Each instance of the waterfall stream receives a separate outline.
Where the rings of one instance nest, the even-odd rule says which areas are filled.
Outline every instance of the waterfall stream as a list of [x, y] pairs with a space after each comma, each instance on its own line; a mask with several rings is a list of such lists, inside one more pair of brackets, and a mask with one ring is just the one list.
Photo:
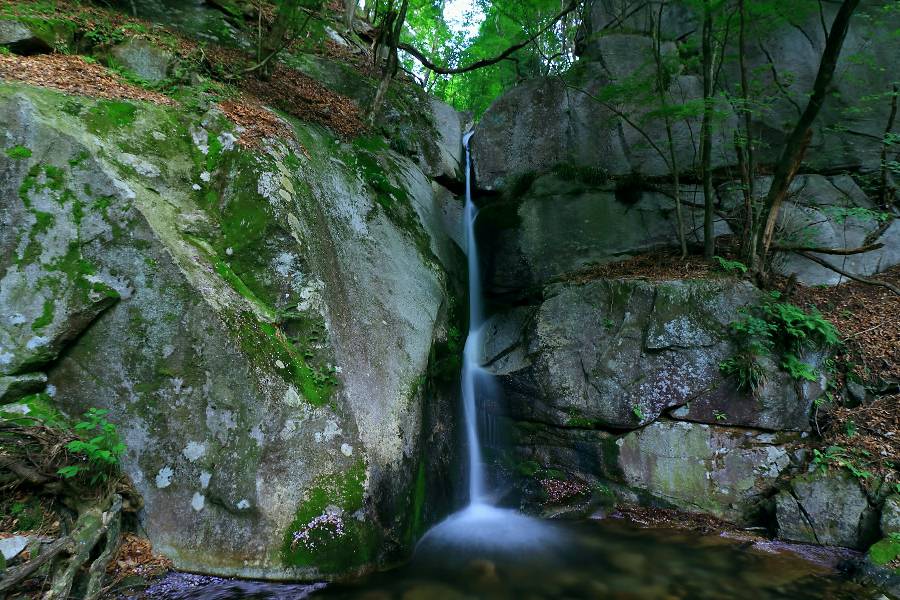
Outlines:
[[480, 334], [484, 319], [484, 312], [479, 259], [475, 231], [475, 221], [477, 214], [477, 209], [473, 201], [472, 193], [471, 154], [469, 143], [473, 132], [464, 135], [466, 192], [464, 217], [466, 229], [466, 248], [468, 265], [469, 319], [469, 329], [464, 349], [461, 378], [461, 392], [463, 401], [469, 471], [469, 504], [475, 505], [484, 503], [485, 481], [484, 465], [481, 453], [481, 442], [478, 430], [478, 416], [476, 394], [480, 386], [489, 382], [490, 377], [481, 366], [480, 361], [482, 343]]
[[528, 517], [513, 509], [496, 507], [488, 488], [479, 432], [479, 394], [497, 393], [492, 376], [481, 365], [483, 341], [482, 334], [485, 317], [478, 249], [475, 231], [475, 224], [478, 210], [473, 201], [470, 140], [473, 134], [469, 132], [464, 136], [466, 189], [465, 208], [466, 245], [468, 264], [469, 314], [469, 330], [464, 349], [461, 380], [466, 449], [468, 457], [469, 495], [467, 507], [449, 517], [426, 533], [418, 547], [418, 553], [441, 553], [448, 550], [473, 550], [491, 555], [510, 554], [530, 549], [540, 548], [551, 552], [561, 536], [559, 530], [549, 523]]

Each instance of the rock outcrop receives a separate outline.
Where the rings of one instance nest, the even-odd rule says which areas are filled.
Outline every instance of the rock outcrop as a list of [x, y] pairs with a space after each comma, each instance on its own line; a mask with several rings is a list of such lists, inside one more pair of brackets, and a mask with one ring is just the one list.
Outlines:
[[864, 550], [879, 538], [878, 512], [871, 504], [869, 498], [857, 479], [850, 472], [824, 473], [816, 471], [793, 479], [788, 487], [776, 496], [776, 511], [779, 538], [814, 544], [842, 546]]
[[[41, 397], [20, 396], [43, 389], [68, 416], [77, 416], [90, 407], [107, 408], [129, 447], [123, 465], [146, 502], [141, 524], [156, 546], [182, 569], [250, 577], [322, 577], [361, 571], [406, 551], [440, 503], [423, 508], [426, 491], [441, 483], [451, 439], [447, 413], [456, 386], [431, 379], [430, 358], [447, 336], [460, 255], [445, 227], [452, 202], [417, 165], [375, 138], [346, 143], [318, 126], [291, 122], [297, 140], [268, 142], [258, 150], [235, 143], [240, 132], [215, 108], [200, 116], [142, 103], [77, 98], [24, 86], [0, 86], [0, 198], [0, 389], [4, 402], [19, 401], [25, 411]], [[457, 157], [450, 149], [432, 167], [438, 173]]]
[[[482, 117], [472, 141], [476, 182], [480, 189], [522, 199], [523, 232], [531, 232], [535, 222], [524, 217], [532, 207], [534, 197], [566, 196], [566, 208], [577, 211], [581, 221], [556, 220], [582, 249], [573, 259], [588, 263], [604, 253], [609, 261], [652, 246], [676, 244], [671, 218], [676, 203], [670, 188], [660, 194], [660, 180], [670, 187], [674, 171], [688, 179], [699, 173], [702, 79], [688, 58], [697, 50], [684, 44], [685, 36], [700, 29], [699, 19], [681, 2], [662, 7], [657, 3], [595, 1], [580, 44], [580, 58], [568, 72], [524, 82], [497, 100]], [[900, 233], [891, 209], [868, 200], [860, 188], [874, 189], [893, 177], [886, 162], [897, 159], [889, 137], [900, 134], [900, 120], [891, 121], [892, 78], [880, 68], [900, 52], [900, 41], [889, 33], [900, 27], [898, 12], [883, 10], [879, 2], [864, 2], [849, 31], [830, 96], [815, 124], [802, 169], [812, 174], [796, 183], [781, 214], [783, 245], [846, 249], [883, 243], [883, 249], [828, 260], [840, 268], [866, 277], [900, 263], [897, 240]], [[837, 8], [823, 6], [822, 13], [804, 8], [766, 17], [750, 25], [759, 41], [748, 48], [745, 60], [753, 79], [752, 131], [756, 144], [755, 161], [767, 169], [780, 158], [781, 147], [809, 96], [826, 39], [822, 23], [831, 23]], [[711, 162], [717, 178], [736, 180], [720, 187], [715, 204], [737, 224], [733, 191], [741, 189], [739, 161], [735, 146], [742, 104], [736, 42], [732, 38], [725, 50], [717, 81]], [[812, 285], [839, 283], [847, 279], [799, 255], [784, 255], [777, 266], [786, 275], [797, 273], [799, 281]], [[614, 178], [616, 185], [592, 185], [575, 200], [570, 186], [539, 184], [550, 173], [586, 173]], [[627, 227], [622, 225], [622, 206], [611, 215], [606, 202], [595, 202], [616, 188], [643, 186], [643, 201], [635, 205]], [[527, 248], [510, 248], [499, 271], [514, 280], [529, 270], [528, 234], [518, 241]], [[687, 185], [682, 195], [688, 236], [693, 242], [699, 234], [696, 209], [704, 200], [695, 187]], [[665, 94], [659, 95], [654, 23], [661, 13], [659, 63], [683, 65], [665, 76]], [[805, 226], [810, 222], [823, 223], [811, 237]], [[761, 180], [754, 190], [764, 196], [769, 180]], [[523, 183], [537, 179], [536, 190], [526, 193]], [[731, 233], [723, 221], [715, 234]], [[591, 241], [584, 240], [587, 230], [595, 235]]]
[[[883, 496], [870, 495], [849, 472], [807, 473], [815, 407], [828, 393], [828, 355], [808, 350], [801, 360], [813, 369], [793, 378], [777, 356], [759, 358], [765, 381], [751, 394], [722, 373], [722, 365], [737, 352], [730, 324], [743, 318], [745, 308], [767, 302], [765, 293], [738, 277], [722, 275], [680, 280], [641, 276], [617, 277], [609, 263], [678, 245], [673, 155], [680, 175], [679, 192], [688, 244], [700, 244], [703, 195], [697, 184], [702, 80], [689, 61], [674, 61], [695, 51], [682, 42], [700, 23], [686, 5], [595, 0], [579, 46], [580, 58], [568, 73], [524, 82], [495, 102], [475, 129], [473, 152], [477, 187], [485, 192], [477, 223], [486, 293], [494, 310], [484, 329], [483, 364], [494, 374], [501, 394], [486, 403], [489, 442], [494, 440], [495, 477], [520, 486], [510, 495], [528, 508], [555, 514], [589, 514], [612, 496], [621, 501], [709, 514], [743, 524], [766, 527], [784, 539], [865, 549], [876, 540]], [[868, 42], [896, 28], [897, 13], [886, 14], [869, 1], [850, 31], [833, 92], [816, 124], [801, 175], [793, 183], [780, 215], [778, 267], [805, 285], [839, 284], [846, 278], [786, 248], [855, 248], [878, 245], [877, 252], [818, 255], [843, 270], [868, 277], [900, 262], [900, 231], [891, 208], [873, 196], [873, 181], [881, 175], [883, 142], [890, 111], [891, 78], [875, 68], [899, 48], [895, 37], [872, 50]], [[760, 164], [770, 168], [812, 85], [825, 39], [821, 24], [833, 19], [835, 7], [824, 7], [821, 15], [796, 10], [776, 23], [760, 19], [761, 41], [746, 57], [761, 96], [772, 100], [751, 115]], [[712, 164], [716, 172], [716, 236], [738, 233], [744, 203], [735, 147], [739, 110], [724, 100], [737, 91], [735, 48], [727, 47], [717, 92]], [[561, 480], [579, 494], [548, 509], [545, 484]], [[666, 76], [663, 101], [655, 88], [657, 46], [663, 63], [684, 65]], [[681, 113], [670, 121], [672, 138], [660, 114], [674, 107]], [[754, 193], [765, 194], [771, 179], [755, 178]], [[863, 48], [874, 53], [871, 65], [857, 59]], [[655, 21], [662, 14], [659, 45], [654, 43]]]

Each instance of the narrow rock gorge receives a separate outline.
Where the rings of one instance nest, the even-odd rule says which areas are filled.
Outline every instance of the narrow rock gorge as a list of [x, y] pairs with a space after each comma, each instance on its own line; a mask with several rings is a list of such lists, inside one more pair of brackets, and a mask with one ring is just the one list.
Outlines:
[[[135, 0], [111, 2], [0, 2], [0, 490], [0, 598], [116, 597], [123, 581], [203, 576], [295, 583], [295, 593], [358, 597], [516, 597], [533, 583], [536, 597], [617, 597], [634, 586], [636, 598], [900, 597], [900, 235], [898, 77], [900, 6], [896, 1], [801, 2], [791, 11], [773, 3], [600, 0], [510, 8], [503, 1], [470, 7], [466, 24], [460, 2], [289, 2]], [[675, 526], [734, 541], [721, 572], [738, 565], [757, 581], [714, 596], [719, 571], [697, 569], [697, 583], [638, 584], [649, 560], [677, 566], [680, 553], [710, 562], [712, 542], [642, 538]], [[290, 597], [236, 583], [228, 595], [188, 596], [164, 587], [158, 598]], [[587, 573], [609, 569], [609, 581], [565, 584], [570, 563]], [[128, 572], [131, 551], [158, 570]], [[619, 582], [616, 568], [627, 560], [644, 565]], [[451, 571], [438, 576], [415, 561], [428, 558]], [[598, 523], [613, 532], [584, 543]], [[788, 574], [771, 589], [764, 573]]]

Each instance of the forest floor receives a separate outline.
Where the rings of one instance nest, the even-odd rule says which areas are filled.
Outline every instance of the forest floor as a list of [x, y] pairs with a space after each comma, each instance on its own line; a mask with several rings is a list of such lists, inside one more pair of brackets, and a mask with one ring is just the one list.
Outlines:
[[[182, 71], [196, 73], [208, 81], [196, 85], [215, 99], [225, 114], [245, 130], [238, 143], [255, 146], [263, 137], [292, 136], [290, 128], [265, 106], [270, 105], [302, 120], [323, 125], [347, 139], [357, 136], [365, 131], [360, 108], [355, 101], [334, 91], [297, 69], [279, 64], [265, 81], [250, 71], [256, 62], [252, 54], [239, 49], [213, 44], [201, 45], [176, 30], [106, 9], [69, 2], [48, 3], [37, 0], [0, 0], [0, 15], [71, 22], [77, 30], [99, 40], [90, 53], [102, 55], [107, 48], [124, 39], [133, 37], [146, 39], [174, 55]], [[179, 88], [190, 87], [189, 79], [152, 84], [116, 70], [109, 69], [93, 58], [61, 53], [49, 53], [30, 56], [0, 55], [0, 79], [53, 88], [67, 93], [102, 98], [147, 101], [176, 107]], [[361, 50], [356, 52], [327, 38], [320, 43], [306, 46], [294, 45], [286, 50], [314, 54], [341, 62], [354, 69], [364, 78], [374, 76], [374, 67]], [[192, 101], [198, 94], [187, 94]]]
[[[856, 405], [827, 407], [822, 433], [826, 448], [832, 448], [832, 453], [841, 453], [844, 460], [854, 461], [860, 469], [885, 480], [887, 484], [900, 486], [900, 466], [896, 462], [900, 454], [900, 339], [900, 297], [885, 288], [851, 281], [840, 286], [828, 287], [800, 288], [793, 299], [800, 307], [814, 307], [838, 328], [845, 345], [837, 356], [838, 364], [845, 364], [844, 385], [854, 381], [880, 393]], [[900, 266], [878, 275], [879, 279], [900, 285]]]

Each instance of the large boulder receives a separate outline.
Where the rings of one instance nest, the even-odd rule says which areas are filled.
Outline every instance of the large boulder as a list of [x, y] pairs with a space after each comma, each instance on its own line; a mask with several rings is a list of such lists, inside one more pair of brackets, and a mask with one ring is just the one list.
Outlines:
[[823, 391], [825, 380], [799, 385], [773, 366], [769, 380], [754, 396], [738, 391], [732, 382], [724, 380], [718, 365], [734, 353], [726, 326], [739, 317], [738, 309], [761, 300], [761, 293], [749, 283], [726, 280], [650, 282], [635, 280], [599, 280], [545, 287], [543, 301], [535, 308], [519, 308], [499, 313], [485, 324], [485, 364], [500, 380], [510, 418], [562, 427], [596, 427], [615, 430], [640, 428], [676, 407], [673, 417], [692, 421], [775, 430], [807, 431], [813, 402]]
[[[484, 113], [473, 140], [478, 187], [488, 190], [503, 189], [519, 174], [544, 172], [559, 163], [602, 168], [615, 175], [632, 173], [652, 177], [673, 173], [664, 119], [650, 110], [662, 107], [655, 89], [656, 65], [652, 35], [659, 12], [660, 2], [595, 0], [580, 47], [582, 56], [568, 74], [529, 80], [506, 93]], [[832, 171], [842, 168], [872, 172], [880, 169], [882, 144], [891, 111], [892, 75], [882, 67], [900, 52], [900, 40], [893, 33], [900, 25], [900, 12], [883, 10], [881, 2], [865, 2], [850, 28], [827, 102], [813, 126], [813, 136], [805, 162], [813, 168]], [[779, 159], [781, 148], [809, 97], [826, 41], [822, 23], [831, 24], [839, 7], [829, 4], [820, 11], [813, 5], [794, 7], [754, 20], [751, 26], [760, 43], [749, 44], [745, 60], [754, 81], [752, 123], [759, 161], [770, 164]], [[666, 79], [666, 105], [680, 105], [681, 113], [671, 118], [673, 147], [682, 173], [698, 168], [700, 131], [697, 100], [702, 98], [701, 80], [687, 60], [682, 71]], [[716, 107], [712, 160], [714, 167], [735, 167], [738, 159], [733, 147], [738, 119], [732, 106], [721, 101]], [[661, 51], [665, 61], [688, 32], [700, 29], [695, 15], [683, 5], [669, 2], [663, 10]], [[717, 96], [740, 97], [736, 35], [725, 49]], [[679, 52], [689, 57], [695, 49], [682, 47]], [[892, 132], [900, 132], [900, 121]]]
[[[524, 82], [501, 97], [486, 111], [476, 129], [472, 142], [476, 186], [485, 190], [501, 190], [514, 183], [519, 176], [546, 172], [557, 166], [600, 169], [612, 175], [636, 174], [648, 177], [664, 176], [671, 172], [671, 156], [666, 143], [667, 135], [665, 120], [651, 112], [658, 107], [651, 99], [643, 104], [630, 104], [629, 100], [617, 99], [606, 101], [601, 98], [604, 88], [615, 81], [615, 75], [627, 75], [612, 62], [578, 62], [572, 70], [562, 77], [539, 78]], [[696, 150], [696, 133], [701, 125], [697, 111], [686, 118], [671, 121], [673, 145], [680, 172], [691, 170]], [[737, 118], [722, 106], [723, 115], [714, 136], [713, 163], [717, 168], [734, 163], [733, 138]], [[669, 105], [695, 103], [702, 95], [701, 80], [693, 74], [673, 77], [666, 92]], [[633, 58], [646, 53], [649, 41], [639, 36], [620, 36], [608, 49], [642, 66], [641, 74], [651, 68], [649, 59]]]
[[[235, 144], [236, 129], [214, 110], [202, 118], [162, 106], [74, 98], [43, 90], [9, 85], [0, 87], [0, 147], [27, 149], [0, 155], [0, 356], [14, 386], [27, 374], [47, 372], [54, 403], [71, 418], [94, 406], [107, 409], [129, 446], [122, 464], [146, 502], [140, 522], [154, 544], [181, 569], [235, 576], [274, 578], [318, 578], [361, 571], [408, 550], [429, 514], [423, 495], [439, 477], [450, 431], [445, 414], [438, 429], [434, 407], [445, 406], [448, 392], [428, 378], [432, 346], [447, 338], [451, 280], [442, 260], [453, 261], [458, 251], [441, 227], [445, 220], [430, 181], [413, 162], [389, 150], [386, 144], [350, 145], [317, 127], [293, 123], [299, 141], [267, 142], [264, 149], [250, 150]], [[376, 171], [391, 184], [369, 179]]]
[[796, 437], [789, 434], [774, 434], [702, 424], [661, 420], [633, 432], [617, 434], [591, 429], [546, 427], [524, 422], [515, 427], [515, 460], [521, 468], [556, 473], [555, 477], [563, 477], [609, 488], [623, 501], [709, 514], [740, 523], [758, 523], [763, 501], [774, 490], [779, 476], [796, 466], [797, 458], [790, 448]]
[[[486, 293], [497, 296], [519, 295], [589, 266], [623, 260], [636, 254], [669, 247], [678, 247], [679, 241], [674, 194], [670, 187], [647, 189], [602, 183], [603, 174], [587, 171], [558, 169], [553, 173], [539, 177], [516, 197], [504, 202], [492, 201], [479, 212], [478, 221]], [[686, 240], [691, 244], [702, 243], [703, 211], [689, 206], [702, 204], [702, 192], [697, 186], [682, 186], [681, 195]], [[730, 233], [728, 225], [717, 217], [714, 230], [717, 236]]]
[[779, 492], [775, 498], [778, 535], [781, 539], [816, 544], [842, 546], [864, 550], [878, 539], [878, 513], [871, 505], [868, 497], [856, 477], [846, 470], [825, 472], [817, 470], [792, 480], [786, 490]]
[[142, 38], [132, 38], [113, 47], [110, 52], [113, 61], [144, 80], [151, 83], [157, 83], [166, 79], [173, 63], [174, 57], [171, 53], [152, 43]]
[[47, 53], [55, 51], [71, 51], [74, 46], [74, 35], [75, 29], [72, 23], [60, 20], [33, 18], [7, 18], [0, 20], [0, 45], [18, 54], [30, 54]]

